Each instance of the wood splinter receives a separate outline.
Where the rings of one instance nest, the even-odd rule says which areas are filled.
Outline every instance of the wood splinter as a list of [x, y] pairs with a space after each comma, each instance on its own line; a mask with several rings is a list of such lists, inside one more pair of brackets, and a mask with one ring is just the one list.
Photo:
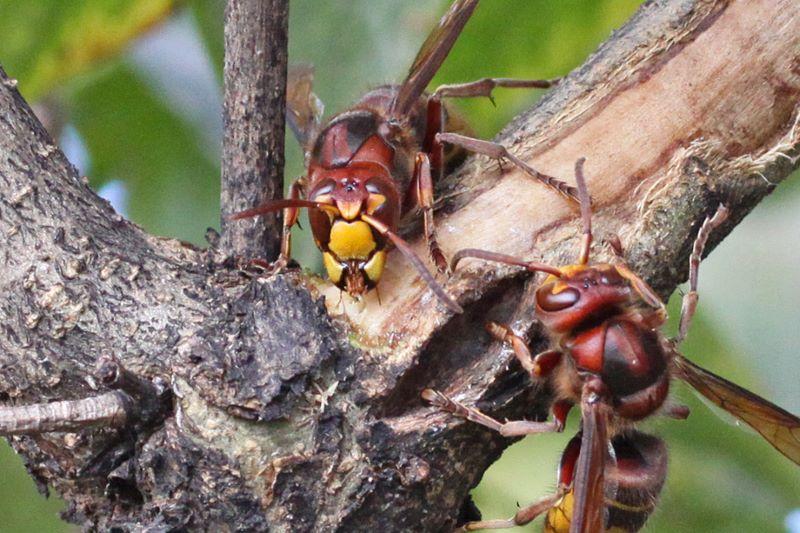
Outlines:
[[86, 398], [28, 405], [0, 407], [0, 435], [39, 434], [49, 432], [73, 432], [87, 427], [98, 426], [118, 428], [129, 426], [149, 425], [160, 420], [169, 412], [171, 401], [171, 392], [165, 380], [157, 378], [152, 382], [138, 377], [110, 357], [102, 357], [97, 361], [96, 377], [105, 385], [115, 390]]

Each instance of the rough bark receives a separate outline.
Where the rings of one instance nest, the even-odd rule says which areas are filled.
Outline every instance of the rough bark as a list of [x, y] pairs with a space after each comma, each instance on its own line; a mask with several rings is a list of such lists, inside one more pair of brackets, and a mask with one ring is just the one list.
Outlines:
[[[509, 322], [539, 350], [547, 342], [533, 326], [531, 299], [535, 282], [513, 269], [469, 262], [446, 285], [466, 309], [462, 316], [450, 316], [400, 257], [392, 257], [381, 285], [381, 305], [372, 297], [357, 306], [320, 281], [295, 272], [266, 279], [251, 279], [228, 267], [227, 252], [193, 249], [176, 241], [149, 236], [94, 195], [53, 143], [4, 73], [0, 70], [0, 230], [4, 238], [0, 268], [0, 371], [3, 401], [15, 405], [90, 397], [101, 387], [91, 377], [97, 359], [108, 354], [142, 378], [168, 378], [175, 396], [172, 414], [156, 427], [126, 433], [128, 453], [119, 453], [120, 432], [112, 427], [11, 438], [40, 487], [53, 486], [70, 502], [66, 517], [87, 527], [136, 529], [177, 527], [293, 531], [437, 530], [452, 524], [468, 492], [510, 441], [425, 408], [418, 395], [425, 386], [439, 388], [502, 417], [537, 416], [547, 404], [547, 392], [535, 389], [504, 350], [482, 331], [487, 318]], [[583, 155], [595, 207], [597, 236], [619, 234], [631, 266], [665, 296], [685, 277], [689, 247], [701, 220], [723, 200], [732, 210], [731, 221], [711, 239], [716, 242], [798, 165], [800, 73], [800, 6], [792, 0], [664, 0], [649, 2], [561, 85], [506, 128], [498, 138], [537, 169], [570, 180], [575, 159]], [[491, 161], [475, 157], [440, 187], [440, 244], [450, 253], [465, 247], [479, 247], [560, 264], [573, 260], [579, 236], [578, 213], [554, 193]], [[609, 255], [602, 244], [595, 245], [596, 259]]]
[[283, 191], [285, 100], [285, 88], [287, 74], [288, 0], [228, 0], [225, 12], [225, 45], [223, 122], [225, 134], [223, 142], [221, 201], [222, 247], [229, 253], [250, 258], [276, 259], [279, 253], [282, 218], [280, 212], [231, 224], [225, 216], [252, 207], [270, 199], [282, 198]]

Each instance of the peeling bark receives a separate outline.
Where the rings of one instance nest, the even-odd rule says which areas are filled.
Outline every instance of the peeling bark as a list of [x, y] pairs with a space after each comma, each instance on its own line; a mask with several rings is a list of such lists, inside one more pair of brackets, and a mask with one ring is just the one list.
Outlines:
[[[465, 307], [465, 314], [451, 317], [401, 257], [391, 257], [381, 285], [382, 306], [371, 295], [360, 307], [321, 281], [297, 272], [256, 280], [232, 269], [228, 250], [197, 250], [176, 241], [149, 236], [94, 195], [47, 135], [4, 72], [0, 71], [0, 255], [0, 396], [9, 405], [86, 398], [106, 389], [91, 378], [96, 360], [109, 354], [141, 378], [167, 378], [175, 396], [174, 415], [151, 431], [133, 433], [129, 454], [110, 453], [122, 436], [112, 427], [11, 438], [40, 487], [53, 486], [70, 503], [66, 518], [87, 528], [160, 529], [172, 527], [293, 531], [438, 530], [452, 525], [468, 492], [510, 441], [425, 407], [418, 395], [424, 387], [435, 387], [502, 418], [543, 414], [547, 391], [535, 391], [510, 355], [482, 332], [486, 319], [509, 322], [539, 350], [546, 342], [532, 320], [534, 281], [512, 269], [468, 261], [446, 285]], [[619, 234], [629, 263], [665, 297], [685, 276], [691, 241], [702, 219], [723, 200], [732, 212], [731, 221], [711, 238], [718, 241], [797, 166], [800, 140], [800, 5], [791, 0], [662, 0], [645, 3], [633, 19], [536, 106], [509, 125], [499, 138], [517, 155], [544, 172], [571, 180], [573, 162], [582, 155], [595, 204], [597, 237]], [[440, 186], [439, 242], [449, 254], [463, 247], [479, 247], [556, 264], [572, 261], [580, 231], [578, 213], [558, 196], [508, 168], [501, 172], [493, 161], [475, 157]], [[610, 255], [601, 244], [595, 245], [596, 258]]]

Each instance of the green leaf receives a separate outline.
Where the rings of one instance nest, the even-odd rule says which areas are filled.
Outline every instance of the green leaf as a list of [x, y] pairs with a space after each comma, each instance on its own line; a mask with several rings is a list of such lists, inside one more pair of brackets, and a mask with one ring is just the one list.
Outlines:
[[64, 502], [54, 495], [47, 499], [37, 491], [35, 484], [24, 467], [20, 458], [8, 444], [3, 439], [0, 443], [0, 477], [3, 481], [0, 485], [0, 530], [4, 533], [43, 531], [54, 533], [74, 531], [69, 525], [59, 519], [58, 512], [64, 509]]
[[224, 0], [190, 0], [189, 5], [206, 50], [213, 65], [221, 86], [223, 75], [224, 53], [224, 10], [225, 4]]
[[162, 21], [170, 15], [176, 3], [172, 0], [86, 0], [79, 2], [66, 2], [62, 0], [0, 0], [0, 61], [8, 73], [20, 81], [20, 90], [29, 101], [35, 101], [77, 74], [88, 71], [98, 63], [116, 55], [133, 39]]
[[[640, 0], [567, 0], [556, 2], [549, 1], [509, 0], [502, 2], [482, 2], [471, 19], [429, 88], [434, 89], [438, 84], [467, 82], [486, 77], [508, 77], [534, 79], [546, 79], [564, 76], [584, 61], [588, 55], [618, 27], [626, 21], [640, 4]], [[492, 137], [517, 114], [532, 105], [543, 92], [524, 89], [496, 89], [495, 94], [496, 108], [486, 99], [457, 99], [455, 104], [470, 118], [470, 122], [481, 137]]]
[[97, 186], [110, 179], [122, 179], [130, 190], [131, 218], [151, 232], [178, 238], [201, 244], [207, 226], [218, 226], [219, 207], [219, 146], [206, 146], [200, 131], [168, 107], [169, 103], [159, 98], [136, 72], [125, 63], [118, 62], [89, 82], [75, 88], [68, 97], [72, 120], [86, 143], [92, 162], [90, 173], [93, 186]]

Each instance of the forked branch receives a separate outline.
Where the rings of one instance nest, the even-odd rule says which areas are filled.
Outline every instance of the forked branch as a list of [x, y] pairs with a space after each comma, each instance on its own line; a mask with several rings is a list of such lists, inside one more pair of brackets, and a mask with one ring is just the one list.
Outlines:
[[[87, 383], [101, 354], [112, 353], [139, 377], [163, 376], [175, 390], [174, 415], [142, 434], [135, 454], [129, 455], [128, 500], [110, 501], [102, 486], [119, 475], [118, 467], [98, 464], [90, 481], [77, 476], [115, 437], [104, 431], [81, 432], [83, 440], [69, 448], [64, 434], [48, 433], [14, 440], [15, 449], [30, 458], [36, 478], [55, 487], [70, 503], [69, 519], [95, 529], [237, 528], [251, 530], [438, 530], [453, 524], [466, 495], [507, 440], [433, 412], [419, 397], [424, 387], [438, 389], [499, 419], [529, 417], [537, 396], [508, 364], [514, 357], [483, 331], [487, 319], [513, 324], [515, 332], [529, 336], [534, 353], [546, 346], [532, 328], [532, 290], [516, 267], [500, 269], [465, 260], [446, 288], [466, 311], [456, 318], [439, 305], [407, 261], [390, 259], [380, 287], [382, 304], [370, 296], [360, 308], [321, 282], [298, 272], [266, 279], [250, 279], [217, 263], [213, 255], [149, 235], [123, 220], [93, 195], [51, 141], [5, 74], [0, 70], [0, 254], [0, 379], [3, 396], [21, 404], [85, 398], [96, 393]], [[733, 226], [798, 165], [800, 77], [800, 5], [794, 0], [662, 0], [646, 2], [637, 15], [535, 107], [512, 123], [497, 140], [522, 161], [548, 175], [571, 179], [574, 162], [583, 156], [595, 213], [593, 258], [604, 259], [601, 241], [618, 234], [628, 264], [663, 296], [684, 279], [693, 236], [706, 216], [724, 201]], [[463, 248], [485, 249], [555, 266], [571, 262], [582, 233], [577, 208], [519, 171], [499, 172], [494, 161], [478, 156], [440, 186], [439, 197], [449, 199], [437, 214], [439, 244], [450, 255]], [[227, 191], [261, 191], [252, 160], [225, 163]], [[228, 253], [262, 256], [266, 247], [263, 227], [253, 234], [226, 235]], [[280, 175], [278, 145], [260, 146], [255, 154], [270, 176]], [[223, 200], [223, 215], [261, 203], [256, 197]], [[279, 94], [267, 106], [274, 117], [283, 114]], [[427, 254], [420, 239], [411, 242], [420, 258]], [[253, 138], [228, 130], [225, 139]], [[713, 234], [709, 249], [724, 235]]]
[[171, 392], [166, 383], [159, 379], [152, 383], [139, 377], [125, 369], [111, 358], [101, 358], [95, 374], [100, 383], [115, 390], [95, 395], [82, 399], [6, 407], [0, 407], [0, 435], [38, 434], [52, 432], [73, 432], [87, 427], [120, 428], [137, 424], [148, 425], [164, 419], [171, 408]]

